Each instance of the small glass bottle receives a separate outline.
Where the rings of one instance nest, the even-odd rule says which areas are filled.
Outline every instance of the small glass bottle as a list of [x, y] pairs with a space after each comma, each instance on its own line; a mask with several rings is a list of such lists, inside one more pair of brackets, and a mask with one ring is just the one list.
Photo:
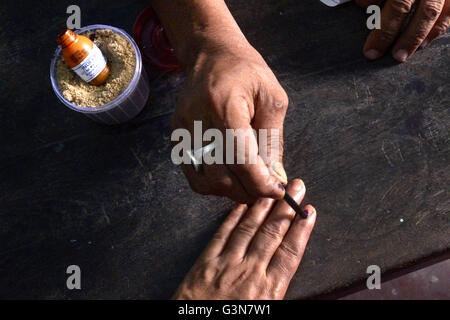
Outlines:
[[67, 29], [59, 35], [56, 40], [58, 44], [62, 47], [62, 56], [69, 67], [82, 79], [90, 84], [99, 86], [105, 83], [110, 74], [110, 66], [106, 59], [98, 47], [87, 37], [76, 34], [69, 29]]

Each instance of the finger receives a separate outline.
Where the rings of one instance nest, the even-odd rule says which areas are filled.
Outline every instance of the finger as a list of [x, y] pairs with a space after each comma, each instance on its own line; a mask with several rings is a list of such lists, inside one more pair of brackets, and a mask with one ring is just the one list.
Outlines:
[[444, 34], [449, 27], [450, 25], [450, 1], [445, 1], [444, 7], [443, 8], [441, 14], [428, 35], [426, 39], [422, 42], [421, 46], [424, 47], [438, 37]]
[[438, 19], [443, 7], [445, 0], [421, 0], [417, 9], [412, 19], [405, 30], [396, 42], [392, 50], [393, 57], [398, 61], [403, 62], [411, 56], [425, 39]]
[[403, 24], [409, 13], [415, 0], [388, 0], [384, 6], [381, 15], [381, 29], [373, 30], [369, 35], [363, 48], [363, 52], [366, 58], [373, 60], [382, 56], [396, 39], [400, 32]]
[[[191, 158], [187, 157], [184, 150], [183, 151], [181, 168], [190, 186], [193, 191], [204, 195], [208, 194], [208, 184], [205, 176], [200, 174], [196, 172], [191, 164]], [[171, 127], [172, 131], [179, 129], [187, 130], [188, 132], [193, 132], [193, 128], [191, 131], [185, 128], [188, 128], [187, 122], [183, 120], [183, 118], [178, 117], [174, 115], [171, 119]], [[177, 144], [179, 140], [174, 141], [172, 140], [173, 147]]]
[[[281, 183], [287, 185], [287, 176], [283, 166], [283, 129], [284, 121], [289, 101], [286, 93], [279, 84], [273, 92], [268, 94], [264, 92], [260, 93], [253, 121], [253, 125], [258, 135], [258, 140], [259, 154], [267, 165], [269, 165], [271, 174], [278, 178]], [[274, 75], [272, 81], [277, 81]]]
[[[247, 257], [256, 261], [261, 267], [266, 268], [276, 250], [282, 241], [295, 215], [295, 211], [284, 201], [282, 200], [277, 202], [275, 206], [252, 240], [248, 250]], [[305, 193], [305, 187], [303, 181], [296, 179], [287, 186], [287, 192], [294, 198], [297, 203], [301, 202]]]
[[316, 219], [316, 211], [312, 206], [308, 205], [304, 207], [304, 211], [308, 211], [308, 218], [304, 219], [301, 218], [297, 215], [291, 225], [289, 230], [273, 256], [268, 266], [267, 271], [268, 276], [273, 278], [277, 284], [285, 281], [289, 282], [292, 278], [299, 266]]
[[234, 230], [224, 250], [224, 254], [232, 255], [233, 257], [242, 258], [245, 254], [250, 243], [257, 231], [268, 215], [274, 204], [275, 200], [268, 198], [259, 198], [248, 210], [244, 217], [241, 220]]
[[238, 224], [242, 217], [247, 211], [247, 205], [240, 204], [233, 210], [230, 213], [214, 235], [212, 239], [206, 248], [201, 255], [202, 259], [209, 259], [214, 258], [220, 255], [224, 248], [231, 234]]
[[258, 153], [258, 146], [256, 138], [250, 125], [251, 119], [249, 114], [243, 115], [242, 110], [249, 108], [244, 98], [239, 97], [230, 102], [225, 109], [230, 111], [226, 114], [225, 125], [227, 129], [234, 129], [231, 131], [226, 129], [226, 156], [227, 165], [238, 178], [248, 193], [255, 197], [269, 197], [277, 199], [283, 198], [284, 194], [284, 188], [277, 178], [271, 175], [268, 168]]
[[257, 199], [249, 194], [245, 189], [239, 180], [231, 170], [226, 166], [222, 164], [214, 164], [210, 165], [202, 164], [202, 173], [206, 178], [208, 188], [204, 194], [208, 194], [220, 196], [227, 197], [234, 201], [238, 203], [254, 203]]
[[378, 5], [383, 1], [381, 0], [355, 0], [355, 3], [359, 6], [363, 8], [366, 8], [371, 5]]
[[[200, 166], [200, 171], [196, 171], [191, 164], [186, 164], [182, 165], [182, 169], [190, 185], [191, 189], [200, 194], [205, 195], [214, 195], [227, 197], [239, 203], [253, 203], [257, 198], [250, 196], [243, 187], [239, 180], [222, 162], [216, 163], [216, 158], [210, 156], [208, 161], [204, 160], [207, 155], [203, 153]], [[171, 125], [173, 130], [180, 128], [187, 130], [190, 132], [194, 132], [194, 127], [193, 122], [185, 121], [181, 119], [173, 117]], [[222, 148], [221, 144], [216, 142], [216, 148]], [[220, 158], [220, 153], [216, 156]], [[187, 160], [192, 161], [189, 157]], [[206, 163], [212, 163], [209, 165]]]

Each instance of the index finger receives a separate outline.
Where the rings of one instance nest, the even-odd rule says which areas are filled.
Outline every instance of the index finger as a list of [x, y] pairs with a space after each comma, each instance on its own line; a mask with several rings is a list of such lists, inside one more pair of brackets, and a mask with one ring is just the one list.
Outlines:
[[[242, 116], [242, 109], [248, 108], [247, 103], [243, 98], [239, 97], [231, 101], [226, 108], [229, 112], [225, 120], [225, 128], [233, 130], [226, 130], [226, 162], [231, 171], [234, 172], [248, 193], [256, 198], [261, 197], [270, 197], [276, 199], [281, 199], [284, 195], [284, 187], [277, 178], [273, 176], [261, 157], [258, 153], [259, 151], [257, 140], [250, 124], [251, 120], [249, 116], [247, 118]], [[229, 157], [231, 153], [234, 157]]]

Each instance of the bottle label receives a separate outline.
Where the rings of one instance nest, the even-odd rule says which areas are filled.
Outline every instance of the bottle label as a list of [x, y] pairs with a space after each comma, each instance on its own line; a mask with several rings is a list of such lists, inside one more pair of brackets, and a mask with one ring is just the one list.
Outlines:
[[79, 64], [71, 69], [86, 82], [90, 82], [98, 76], [105, 67], [107, 62], [100, 49], [93, 43], [93, 48], [85, 59]]

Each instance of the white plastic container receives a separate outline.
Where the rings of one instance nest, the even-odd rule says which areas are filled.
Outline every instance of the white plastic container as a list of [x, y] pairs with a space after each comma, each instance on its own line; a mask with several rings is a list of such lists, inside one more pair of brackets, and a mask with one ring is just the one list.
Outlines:
[[94, 120], [106, 124], [117, 124], [125, 122], [133, 118], [139, 114], [145, 106], [149, 96], [149, 90], [148, 77], [142, 63], [142, 58], [138, 47], [132, 37], [122, 30], [111, 26], [97, 24], [88, 26], [76, 31], [77, 34], [84, 34], [95, 30], [108, 29], [125, 37], [130, 41], [135, 51], [136, 61], [135, 73], [128, 87], [117, 97], [113, 100], [103, 105], [95, 107], [84, 107], [73, 104], [64, 98], [59, 89], [56, 77], [56, 72], [57, 62], [61, 57], [62, 48], [58, 47], [51, 62], [50, 71], [50, 77], [53, 89], [60, 101], [71, 109], [84, 114]]

